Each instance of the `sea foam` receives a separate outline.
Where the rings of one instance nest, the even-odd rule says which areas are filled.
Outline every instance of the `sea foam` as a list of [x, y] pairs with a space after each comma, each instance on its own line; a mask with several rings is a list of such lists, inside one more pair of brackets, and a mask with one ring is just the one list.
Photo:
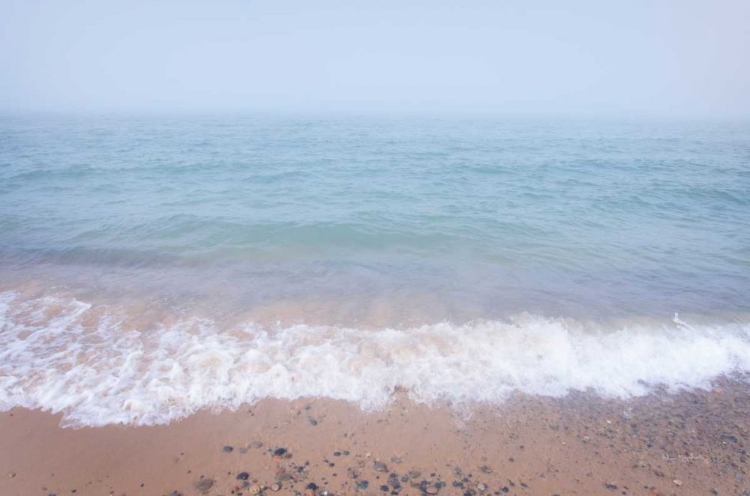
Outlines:
[[302, 325], [263, 327], [250, 323], [223, 329], [218, 322], [201, 318], [175, 319], [143, 329], [133, 328], [122, 309], [59, 297], [22, 299], [14, 292], [0, 293], [0, 409], [5, 410], [18, 406], [63, 414], [63, 426], [98, 426], [116, 423], [143, 425], [167, 423], [203, 409], [231, 409], [269, 397], [286, 399], [321, 397], [351, 401], [370, 411], [388, 406], [396, 390], [404, 390], [414, 402], [432, 404], [443, 400], [462, 405], [477, 402], [501, 403], [513, 392], [560, 397], [574, 390], [589, 390], [605, 397], [627, 398], [647, 394], [657, 385], [672, 391], [693, 387], [706, 388], [720, 375], [750, 371], [750, 323], [735, 323], [691, 325], [677, 318], [659, 323], [635, 323], [599, 329], [592, 323], [520, 314], [503, 321], [480, 321], [459, 325], [440, 323], [408, 328], [365, 329]]

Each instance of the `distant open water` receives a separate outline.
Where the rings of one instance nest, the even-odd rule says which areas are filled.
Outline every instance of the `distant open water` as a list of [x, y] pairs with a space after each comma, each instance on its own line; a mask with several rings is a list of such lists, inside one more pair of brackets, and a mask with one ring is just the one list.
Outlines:
[[717, 375], [750, 372], [750, 127], [748, 123], [253, 117], [192, 118], [4, 116], [0, 126], [0, 409], [18, 405], [64, 412], [67, 424], [163, 423], [207, 407], [230, 408], [265, 397], [325, 396], [358, 402], [367, 409], [385, 406], [396, 388], [405, 388], [415, 401], [500, 402], [514, 391], [560, 396], [573, 389], [592, 389], [604, 395], [623, 397], [647, 393], [654, 386], [706, 388]]

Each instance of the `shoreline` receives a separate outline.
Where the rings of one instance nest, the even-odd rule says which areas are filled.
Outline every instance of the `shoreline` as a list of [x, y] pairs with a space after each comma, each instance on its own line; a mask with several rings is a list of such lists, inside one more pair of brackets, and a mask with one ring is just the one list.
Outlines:
[[477, 404], [469, 410], [414, 405], [401, 394], [387, 410], [363, 413], [356, 405], [340, 401], [312, 398], [295, 401], [267, 399], [234, 411], [202, 412], [167, 425], [137, 427], [117, 425], [74, 429], [60, 427], [61, 415], [15, 408], [0, 414], [0, 431], [5, 447], [0, 453], [0, 466], [6, 475], [0, 479], [0, 493], [6, 495], [92, 494], [133, 495], [253, 495], [261, 486], [268, 495], [280, 484], [279, 494], [431, 494], [487, 495], [620, 494], [743, 494], [750, 489], [745, 446], [750, 438], [750, 389], [742, 380], [720, 379], [712, 390], [695, 390], [623, 400], [603, 399], [589, 393], [573, 393], [562, 400], [518, 394], [499, 406]]

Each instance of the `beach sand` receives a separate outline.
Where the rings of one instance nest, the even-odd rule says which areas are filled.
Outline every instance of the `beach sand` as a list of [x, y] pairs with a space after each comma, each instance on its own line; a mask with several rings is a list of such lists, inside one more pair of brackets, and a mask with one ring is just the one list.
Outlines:
[[711, 390], [652, 395], [627, 401], [600, 399], [596, 395], [576, 393], [560, 400], [519, 395], [498, 406], [476, 405], [469, 407], [415, 405], [402, 395], [385, 411], [364, 413], [355, 405], [324, 399], [289, 401], [268, 399], [236, 411], [202, 412], [170, 425], [142, 427], [124, 426], [73, 429], [59, 427], [61, 416], [18, 408], [0, 414], [1, 495], [234, 495], [274, 492], [273, 483], [280, 483], [278, 494], [432, 494], [558, 495], [575, 494], [742, 494], [750, 488], [746, 450], [750, 432], [750, 395], [742, 382], [723, 380]]

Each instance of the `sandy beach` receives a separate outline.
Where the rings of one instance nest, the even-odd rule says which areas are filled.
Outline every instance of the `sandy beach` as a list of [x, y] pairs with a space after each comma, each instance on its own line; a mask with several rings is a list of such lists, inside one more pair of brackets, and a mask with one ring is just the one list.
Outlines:
[[588, 394], [573, 394], [564, 399], [548, 399], [519, 395], [500, 406], [434, 407], [418, 406], [401, 397], [386, 411], [366, 413], [347, 403], [315, 399], [291, 402], [268, 399], [232, 412], [203, 412], [168, 425], [145, 427], [60, 428], [60, 415], [18, 409], [2, 413], [0, 424], [2, 439], [0, 493], [4, 495], [226, 495], [271, 494], [446, 494], [497, 495], [634, 494], [657, 495], [743, 494], [748, 491], [746, 443], [750, 434], [747, 412], [750, 396], [741, 382], [725, 380], [712, 390], [653, 395], [633, 400], [604, 400]]

